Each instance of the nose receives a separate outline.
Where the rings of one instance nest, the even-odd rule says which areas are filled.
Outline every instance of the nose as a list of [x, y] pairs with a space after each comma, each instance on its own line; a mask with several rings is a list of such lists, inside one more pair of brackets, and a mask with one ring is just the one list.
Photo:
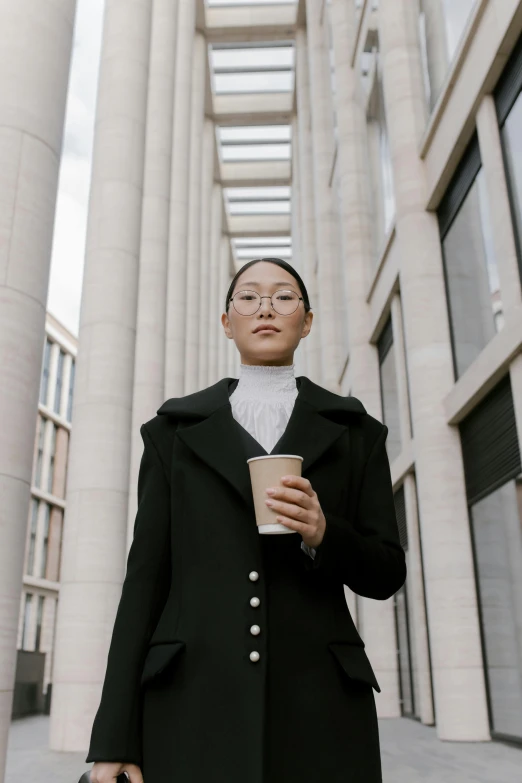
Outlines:
[[260, 312], [265, 313], [272, 313], [272, 308], [271, 301], [270, 297], [262, 297], [261, 300]]

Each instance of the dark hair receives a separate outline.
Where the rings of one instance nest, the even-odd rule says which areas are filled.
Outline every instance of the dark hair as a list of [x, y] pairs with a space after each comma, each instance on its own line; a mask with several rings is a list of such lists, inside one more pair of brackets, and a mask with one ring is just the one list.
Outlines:
[[310, 304], [307, 290], [300, 276], [290, 264], [281, 258], [272, 257], [254, 259], [244, 264], [237, 272], [232, 280], [226, 295], [225, 312], [228, 314], [229, 305], [236, 282], [240, 275], [248, 268], [254, 264], [261, 262], [270, 262], [275, 264], [282, 268], [295, 278], [300, 288], [306, 313], [312, 309]]

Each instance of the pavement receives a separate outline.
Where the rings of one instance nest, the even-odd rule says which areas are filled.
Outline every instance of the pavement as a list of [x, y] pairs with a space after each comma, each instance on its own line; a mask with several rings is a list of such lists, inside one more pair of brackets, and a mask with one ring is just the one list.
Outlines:
[[[437, 737], [435, 728], [425, 726], [412, 719], [379, 719], [383, 773], [383, 783], [517, 783], [522, 780], [522, 749], [497, 742], [454, 742], [440, 741]], [[93, 765], [85, 763], [86, 752], [57, 752], [48, 750], [49, 716], [34, 716], [13, 721], [9, 736], [6, 783], [77, 783], [81, 775]], [[347, 773], [347, 783], [351, 779]]]

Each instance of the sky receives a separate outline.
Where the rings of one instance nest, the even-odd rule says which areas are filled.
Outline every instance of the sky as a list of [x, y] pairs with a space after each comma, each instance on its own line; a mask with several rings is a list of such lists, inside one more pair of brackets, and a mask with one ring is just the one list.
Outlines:
[[78, 0], [72, 63], [69, 88], [56, 213], [47, 310], [77, 337], [78, 333], [89, 193], [96, 98], [103, 19], [104, 0]]

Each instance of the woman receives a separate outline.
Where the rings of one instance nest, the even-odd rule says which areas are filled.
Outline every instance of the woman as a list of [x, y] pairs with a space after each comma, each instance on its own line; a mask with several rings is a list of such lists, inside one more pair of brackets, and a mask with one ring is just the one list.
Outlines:
[[[111, 783], [125, 769], [132, 783], [367, 783], [382, 781], [378, 729], [373, 689], [380, 689], [345, 600], [344, 584], [360, 595], [385, 601], [406, 581], [405, 555], [399, 541], [386, 445], [387, 427], [368, 414], [359, 399], [333, 394], [304, 376], [294, 377], [293, 353], [310, 331], [313, 317], [304, 282], [290, 265], [281, 259], [258, 259], [245, 264], [233, 278], [221, 320], [227, 337], [234, 340], [241, 356], [240, 379], [226, 378], [199, 392], [167, 400], [141, 430], [144, 448], [138, 483], [138, 509], [122, 594], [113, 631], [101, 701], [93, 726], [87, 761], [94, 761], [92, 783]], [[302, 455], [302, 477], [289, 477], [266, 498], [291, 535], [258, 535], [247, 458], [269, 453]]]

